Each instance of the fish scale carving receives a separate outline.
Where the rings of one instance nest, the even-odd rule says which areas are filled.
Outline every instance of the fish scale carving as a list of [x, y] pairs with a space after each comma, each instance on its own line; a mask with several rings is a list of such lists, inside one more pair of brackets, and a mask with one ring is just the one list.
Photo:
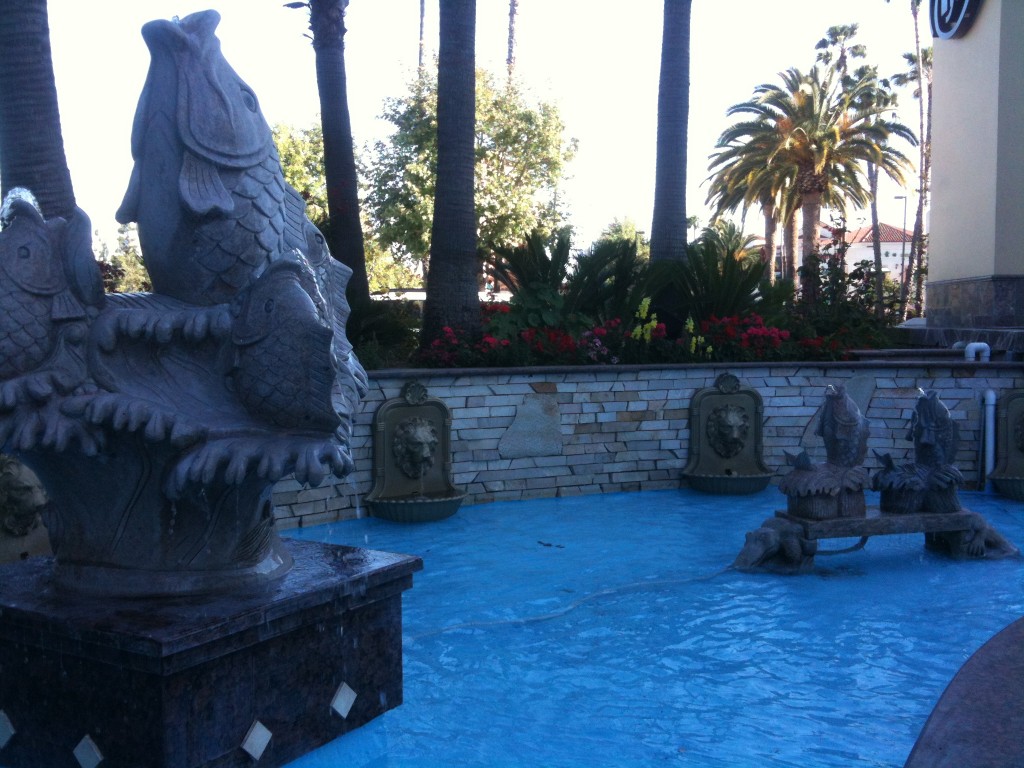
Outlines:
[[50, 315], [52, 298], [36, 296], [22, 291], [12, 283], [3, 280], [0, 284], [0, 306], [4, 306], [5, 312], [0, 314], [0, 378], [10, 378], [23, 371], [33, 369], [43, 362], [51, 352], [55, 341]]

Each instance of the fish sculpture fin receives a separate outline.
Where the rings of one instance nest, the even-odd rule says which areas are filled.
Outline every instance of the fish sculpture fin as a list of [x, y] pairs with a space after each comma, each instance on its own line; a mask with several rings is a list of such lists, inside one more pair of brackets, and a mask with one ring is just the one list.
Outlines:
[[133, 166], [127, 189], [120, 205], [115, 213], [115, 220], [121, 224], [127, 224], [137, 220], [137, 211], [141, 189], [141, 174], [139, 164], [137, 161]]
[[53, 297], [50, 316], [53, 321], [78, 320], [86, 318], [86, 313], [81, 303], [76, 299], [72, 293], [64, 291]]
[[63, 235], [62, 252], [65, 274], [68, 284], [76, 299], [88, 307], [101, 308], [105, 305], [105, 295], [101, 273], [92, 251], [91, 219], [81, 208], [77, 208], [66, 224]]
[[234, 202], [230, 193], [224, 186], [216, 167], [210, 163], [203, 160], [187, 149], [184, 154], [181, 172], [179, 178], [179, 190], [183, 203], [189, 210], [198, 215], [206, 215], [212, 213], [227, 215], [234, 210]]

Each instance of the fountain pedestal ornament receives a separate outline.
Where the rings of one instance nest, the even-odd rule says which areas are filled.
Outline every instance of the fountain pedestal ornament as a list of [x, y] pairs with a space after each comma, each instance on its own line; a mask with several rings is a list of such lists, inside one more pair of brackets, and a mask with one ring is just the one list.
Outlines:
[[763, 402], [759, 393], [750, 388], [742, 387], [737, 377], [730, 373], [724, 373], [717, 378], [713, 387], [703, 389], [694, 394], [689, 407], [690, 439], [689, 461], [683, 472], [683, 477], [691, 488], [704, 492], [720, 494], [747, 494], [759, 492], [767, 486], [774, 474], [764, 465], [762, 428], [763, 418]]
[[42, 509], [54, 556], [4, 566], [0, 591], [0, 766], [87, 765], [175, 768], [282, 764], [400, 702], [400, 597], [420, 563], [417, 558], [374, 556], [346, 548], [282, 542], [273, 525], [272, 485], [287, 474], [310, 486], [351, 471], [350, 423], [366, 390], [366, 376], [346, 338], [348, 268], [332, 257], [297, 192], [285, 182], [270, 131], [255, 95], [224, 59], [215, 32], [220, 15], [210, 10], [173, 21], [151, 21], [141, 30], [152, 57], [132, 132], [133, 171], [117, 220], [135, 222], [153, 293], [105, 295], [91, 248], [91, 222], [80, 209], [68, 220], [44, 220], [27, 190], [10, 194], [0, 213], [0, 448], [19, 459], [40, 478], [50, 502]]
[[[829, 387], [818, 431], [825, 441], [828, 460], [824, 465], [814, 466], [804, 453], [795, 458], [795, 468], [779, 485], [790, 501], [786, 510], [765, 521], [758, 530], [747, 533], [745, 545], [733, 564], [737, 569], [797, 573], [813, 569], [815, 555], [841, 554], [862, 548], [871, 536], [923, 532], [927, 549], [960, 558], [999, 558], [1019, 555], [1019, 551], [981, 516], [962, 508], [956, 491], [963, 476], [952, 464], [959, 438], [958, 427], [935, 392], [922, 393], [916, 404], [908, 436], [914, 442], [915, 462], [898, 467], [889, 454], [878, 455], [883, 467], [871, 478], [872, 487], [881, 492], [879, 508], [864, 508], [863, 487], [868, 475], [858, 465], [866, 456], [867, 423], [841, 388]], [[859, 537], [856, 545], [842, 550], [822, 550], [818, 545], [822, 539]], [[827, 500], [834, 495], [836, 504]]]

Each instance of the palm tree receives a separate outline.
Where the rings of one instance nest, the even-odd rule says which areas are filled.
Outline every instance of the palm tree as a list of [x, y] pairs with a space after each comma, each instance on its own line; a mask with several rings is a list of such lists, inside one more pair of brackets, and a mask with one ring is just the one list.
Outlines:
[[[893, 81], [898, 85], [916, 84], [914, 95], [922, 106], [921, 140], [920, 147], [918, 199], [910, 251], [911, 262], [916, 280], [914, 300], [916, 312], [920, 315], [923, 298], [923, 278], [925, 271], [924, 254], [923, 213], [928, 200], [930, 180], [932, 79], [932, 48], [921, 49], [920, 59], [911, 53], [903, 54], [909, 66], [908, 71], [893, 76]], [[907, 290], [901, 290], [904, 307], [907, 302]], [[924, 85], [923, 99], [921, 87], [922, 80]]]
[[768, 272], [769, 282], [775, 282], [774, 256], [776, 251], [776, 234], [782, 214], [795, 215], [796, 201], [791, 200], [794, 187], [794, 175], [792, 167], [772, 161], [776, 138], [773, 133], [733, 136], [731, 131], [726, 131], [716, 144], [720, 150], [713, 155], [708, 169], [712, 171], [707, 202], [713, 209], [715, 218], [741, 207], [746, 211], [752, 205], [760, 206], [764, 221], [764, 253], [771, 266]]
[[321, 115], [324, 150], [324, 173], [327, 183], [328, 222], [325, 232], [332, 255], [352, 270], [347, 290], [348, 299], [353, 306], [364, 304], [370, 300], [362, 227], [359, 210], [358, 184], [350, 116], [347, 98], [347, 81], [344, 56], [345, 12], [349, 0], [311, 0], [307, 3], [291, 3], [289, 7], [309, 7]]
[[427, 286], [421, 343], [425, 347], [441, 336], [444, 326], [462, 330], [472, 339], [481, 334], [481, 314], [478, 293], [481, 264], [477, 254], [477, 221], [474, 198], [475, 122], [475, 0], [440, 0], [440, 36], [437, 103], [437, 128], [438, 160]]
[[30, 188], [39, 203], [45, 218], [62, 217], [68, 219], [75, 215], [76, 203], [64, 149], [52, 61], [46, 0], [24, 0], [6, 4], [0, 17], [0, 177], [3, 197], [14, 187]]
[[690, 24], [692, 0], [664, 0], [663, 29], [658, 99], [655, 194], [651, 235], [651, 259], [686, 260], [686, 156], [689, 91], [689, 54]]
[[758, 141], [769, 140], [768, 156], [771, 163], [788, 167], [795, 176], [794, 191], [801, 201], [803, 270], [801, 285], [806, 299], [813, 300], [814, 276], [807, 268], [819, 248], [819, 222], [822, 206], [828, 202], [846, 200], [863, 207], [868, 201], [862, 164], [871, 161], [900, 184], [910, 163], [902, 153], [888, 143], [892, 135], [917, 143], [913, 134], [906, 126], [883, 117], [883, 109], [868, 96], [876, 91], [877, 80], [866, 75], [844, 82], [833, 66], [823, 76], [815, 66], [806, 76], [795, 68], [781, 73], [782, 85], [763, 84], [756, 87], [753, 99], [729, 108], [728, 115], [749, 114], [752, 119], [738, 123], [723, 133], [719, 143], [742, 142], [746, 136]]
[[[824, 37], [815, 45], [819, 52], [816, 60], [826, 65], [833, 65], [840, 73], [845, 83], [849, 83], [849, 67], [851, 59], [862, 59], [866, 57], [866, 47], [861, 44], [851, 45], [850, 42], [857, 32], [858, 24], [831, 26]], [[869, 160], [865, 166], [869, 188], [871, 222], [875, 269], [874, 274], [876, 300], [875, 309], [876, 317], [881, 321], [884, 311], [882, 257], [877, 199], [878, 185], [878, 167]], [[893, 106], [896, 100], [889, 90], [887, 82], [883, 80], [873, 97], [886, 100], [885, 106]], [[861, 68], [852, 83], [863, 73], [868, 73], [877, 78], [877, 69]]]

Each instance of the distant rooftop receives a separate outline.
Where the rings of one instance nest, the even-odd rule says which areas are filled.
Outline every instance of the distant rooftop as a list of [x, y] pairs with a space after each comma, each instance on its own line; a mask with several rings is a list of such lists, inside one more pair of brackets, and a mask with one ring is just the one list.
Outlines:
[[[893, 226], [879, 222], [880, 242], [885, 243], [894, 243], [911, 242], [913, 235], [912, 231]], [[873, 243], [872, 226], [867, 226], [861, 228], [847, 231], [846, 242], [851, 245], [861, 243]]]

